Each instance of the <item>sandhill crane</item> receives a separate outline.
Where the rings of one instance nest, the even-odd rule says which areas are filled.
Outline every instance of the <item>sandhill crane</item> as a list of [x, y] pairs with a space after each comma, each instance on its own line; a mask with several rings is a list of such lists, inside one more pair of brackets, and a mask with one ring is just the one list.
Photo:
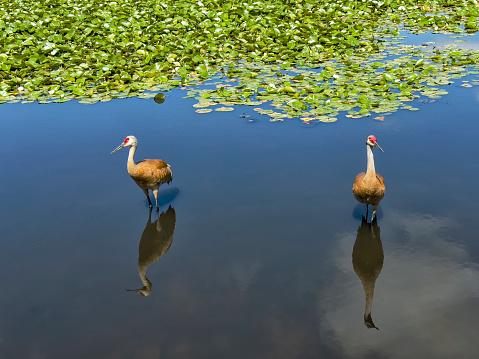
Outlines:
[[373, 207], [373, 211], [371, 221], [373, 220], [378, 206], [385, 193], [385, 185], [383, 177], [376, 173], [374, 162], [373, 147], [377, 147], [382, 152], [384, 152], [377, 142], [376, 137], [372, 135], [368, 136], [366, 143], [367, 145], [367, 171], [357, 175], [354, 182], [352, 190], [356, 200], [367, 205], [371, 204]]
[[172, 172], [169, 165], [162, 160], [158, 159], [148, 159], [135, 163], [134, 161], [134, 157], [138, 144], [137, 138], [133, 136], [129, 136], [124, 139], [123, 143], [110, 153], [112, 154], [125, 147], [130, 147], [127, 165], [127, 170], [131, 177], [144, 192], [148, 200], [150, 208], [152, 208], [152, 204], [148, 192], [149, 189], [153, 192], [156, 202], [156, 208], [159, 212], [158, 199], [158, 191], [160, 186], [165, 183], [170, 183], [172, 180]]
[[157, 220], [155, 222], [151, 222], [151, 209], [150, 211], [148, 221], [142, 235], [139, 246], [138, 269], [140, 278], [144, 285], [143, 288], [130, 290], [128, 288], [127, 291], [134, 291], [143, 296], [150, 296], [152, 289], [152, 284], [146, 276], [147, 268], [153, 263], [159, 260], [169, 249], [172, 243], [176, 224], [176, 214], [174, 209], [170, 206], [167, 211], [158, 216]]
[[364, 315], [364, 324], [369, 328], [377, 328], [374, 323], [371, 316], [371, 312], [375, 287], [375, 283], [382, 269], [384, 260], [384, 256], [380, 234], [380, 229], [377, 223], [377, 218], [373, 219], [369, 224], [363, 215], [361, 226], [358, 228], [356, 240], [354, 244], [352, 255], [352, 261], [354, 270], [362, 283], [366, 299], [366, 305]]

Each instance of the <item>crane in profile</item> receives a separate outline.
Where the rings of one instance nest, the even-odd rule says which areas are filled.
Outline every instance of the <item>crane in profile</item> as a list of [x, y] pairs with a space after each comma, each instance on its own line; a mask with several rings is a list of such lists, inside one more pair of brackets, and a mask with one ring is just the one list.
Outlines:
[[361, 203], [365, 203], [368, 210], [368, 205], [372, 205], [373, 209], [372, 214], [371, 221], [373, 220], [376, 213], [377, 208], [385, 193], [385, 186], [384, 179], [380, 174], [376, 173], [374, 161], [373, 148], [374, 147], [378, 148], [381, 152], [384, 152], [377, 142], [376, 137], [372, 135], [368, 136], [366, 143], [367, 145], [367, 169], [365, 173], [363, 172], [357, 175], [354, 182], [352, 190], [355, 198]]
[[127, 163], [127, 169], [130, 176], [135, 182], [144, 192], [148, 200], [150, 210], [153, 206], [149, 196], [148, 190], [152, 191], [155, 198], [157, 211], [159, 211], [158, 200], [158, 193], [160, 185], [172, 182], [172, 172], [169, 165], [161, 159], [146, 159], [136, 163], [134, 161], [134, 156], [139, 143], [135, 136], [127, 136], [121, 145], [116, 148], [111, 154], [116, 152], [125, 147], [130, 147]]

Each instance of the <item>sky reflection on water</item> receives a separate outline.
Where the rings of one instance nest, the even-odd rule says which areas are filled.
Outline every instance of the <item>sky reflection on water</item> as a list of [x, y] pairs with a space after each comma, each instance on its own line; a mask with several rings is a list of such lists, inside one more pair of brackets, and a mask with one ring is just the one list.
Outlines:
[[[366, 357], [373, 352], [389, 358], [419, 357], [448, 358], [455, 356], [472, 359], [478, 355], [473, 334], [479, 329], [475, 316], [478, 308], [479, 288], [479, 267], [476, 262], [472, 261], [468, 252], [456, 243], [451, 235], [458, 224], [448, 219], [419, 213], [404, 214], [400, 212], [390, 211], [382, 224], [382, 240], [384, 248], [384, 267], [377, 281], [373, 309], [373, 315], [376, 325], [381, 329], [380, 333], [361, 330], [359, 319], [363, 309], [364, 295], [360, 283], [351, 268], [351, 246], [356, 236], [354, 232], [346, 233], [338, 238], [337, 248], [333, 249], [332, 264], [338, 269], [332, 284], [318, 292], [319, 327], [321, 332], [327, 333], [340, 343], [347, 357]], [[328, 298], [342, 298], [333, 302]]]

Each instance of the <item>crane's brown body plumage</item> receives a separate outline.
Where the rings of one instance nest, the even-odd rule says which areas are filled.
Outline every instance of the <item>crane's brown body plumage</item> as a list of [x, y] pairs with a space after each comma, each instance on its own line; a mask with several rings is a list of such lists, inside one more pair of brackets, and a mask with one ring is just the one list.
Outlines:
[[378, 206], [385, 194], [385, 187], [384, 178], [375, 171], [374, 157], [373, 152], [373, 147], [376, 147], [383, 152], [382, 148], [378, 144], [375, 136], [368, 136], [367, 142], [367, 171], [359, 174], [356, 177], [352, 189], [355, 199], [361, 203], [374, 206], [371, 221], [374, 217]]
[[170, 167], [167, 163], [162, 160], [147, 159], [137, 163], [133, 165], [128, 164], [128, 172], [137, 185], [141, 188], [145, 190], [153, 190], [160, 187], [163, 183], [170, 183], [172, 180], [172, 173]]
[[144, 192], [148, 200], [150, 208], [153, 206], [149, 197], [148, 190], [152, 191], [155, 197], [157, 210], [159, 210], [158, 201], [158, 191], [160, 186], [165, 183], [170, 183], [172, 180], [172, 172], [169, 165], [161, 159], [148, 159], [135, 163], [134, 161], [134, 157], [138, 144], [137, 139], [133, 136], [128, 136], [121, 145], [116, 148], [111, 154], [125, 147], [130, 147], [130, 149], [127, 164], [128, 173], [135, 182]]
[[353, 193], [356, 200], [362, 203], [373, 205], [378, 205], [380, 201], [381, 201], [385, 194], [385, 185], [383, 177], [377, 173], [373, 175], [369, 174], [363, 172], [357, 175], [354, 182], [353, 187]]

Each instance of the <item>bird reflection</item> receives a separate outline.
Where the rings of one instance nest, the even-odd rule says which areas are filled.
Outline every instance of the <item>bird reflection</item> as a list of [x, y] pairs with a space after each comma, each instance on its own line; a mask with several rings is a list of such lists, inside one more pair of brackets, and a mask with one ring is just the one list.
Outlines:
[[364, 316], [364, 324], [369, 328], [377, 328], [374, 323], [371, 316], [371, 311], [375, 287], [375, 283], [382, 269], [384, 260], [384, 254], [380, 237], [380, 229], [377, 222], [376, 216], [371, 223], [367, 223], [367, 219], [363, 216], [361, 226], [358, 228], [356, 240], [353, 247], [352, 260], [354, 270], [361, 281], [364, 289], [366, 300], [366, 304]]
[[169, 249], [172, 243], [176, 224], [176, 214], [174, 209], [170, 206], [166, 212], [160, 214], [155, 222], [151, 222], [151, 209], [150, 209], [148, 221], [142, 235], [139, 246], [138, 270], [140, 278], [144, 285], [143, 288], [128, 290], [126, 291], [134, 291], [144, 296], [149, 296], [152, 291], [152, 284], [146, 276], [147, 268], [153, 263], [159, 260]]

